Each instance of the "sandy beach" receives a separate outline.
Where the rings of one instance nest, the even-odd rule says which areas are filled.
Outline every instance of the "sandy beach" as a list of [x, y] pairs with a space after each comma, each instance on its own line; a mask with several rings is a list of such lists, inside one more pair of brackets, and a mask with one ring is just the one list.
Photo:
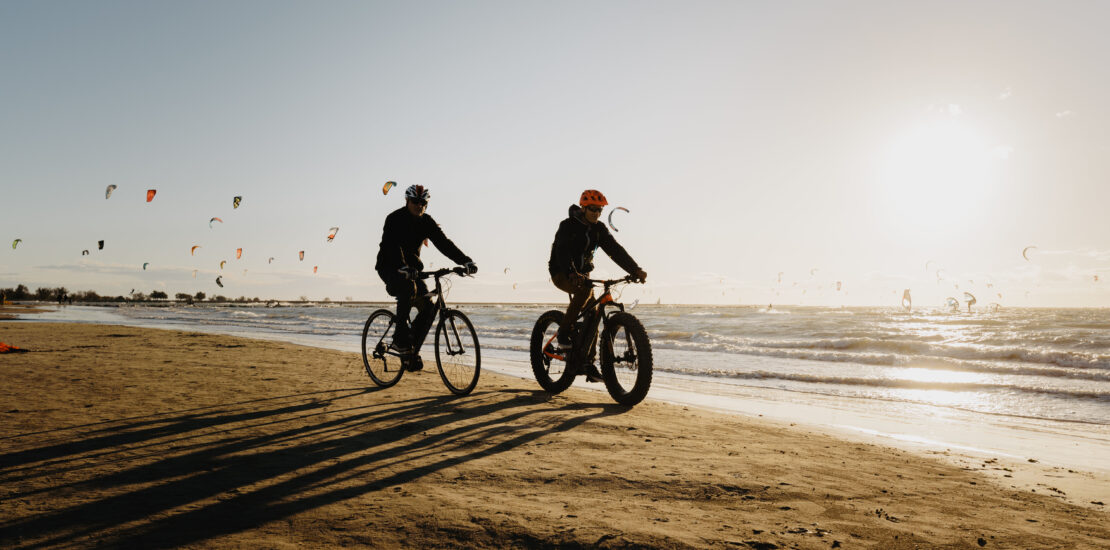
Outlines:
[[472, 396], [454, 399], [443, 387], [433, 366], [384, 391], [372, 387], [356, 354], [224, 336], [104, 325], [52, 324], [18, 321], [0, 323], [0, 340], [30, 351], [0, 356], [0, 547], [120, 545], [130, 547], [315, 547], [356, 546], [810, 548], [1100, 548], [1110, 547], [1110, 513], [1067, 503], [1051, 492], [1007, 489], [988, 463], [961, 467], [887, 447], [847, 441], [797, 427], [647, 400], [630, 411], [611, 404], [606, 394], [575, 389], [550, 398], [533, 382], [485, 372]]

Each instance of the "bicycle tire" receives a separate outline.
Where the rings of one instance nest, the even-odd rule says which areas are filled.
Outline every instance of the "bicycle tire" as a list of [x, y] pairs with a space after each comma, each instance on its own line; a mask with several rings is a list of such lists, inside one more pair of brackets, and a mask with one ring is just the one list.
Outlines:
[[[463, 313], [457, 310], [446, 310], [440, 316], [435, 335], [435, 356], [438, 370], [444, 384], [453, 394], [461, 396], [471, 393], [476, 386], [480, 375], [481, 357], [479, 340], [471, 322]], [[472, 356], [473, 362], [469, 361]]]
[[[618, 403], [625, 406], [634, 406], [645, 398], [650, 387], [653, 371], [653, 357], [649, 339], [643, 326], [637, 318], [627, 312], [618, 312], [608, 317], [601, 339], [601, 371], [606, 388], [611, 397]], [[619, 353], [615, 353], [615, 347], [628, 348], [630, 342], [633, 349], [624, 349]], [[624, 335], [623, 342], [619, 334], [623, 328]]]
[[[544, 390], [552, 394], [558, 394], [565, 390], [573, 383], [575, 376], [575, 369], [564, 360], [550, 357], [544, 353], [544, 349], [560, 326], [565, 313], [557, 310], [549, 310], [541, 315], [534, 326], [530, 341], [530, 356], [533, 372], [537, 381]], [[557, 372], [552, 376], [552, 365], [561, 366], [562, 370]]]
[[[373, 382], [380, 387], [386, 388], [394, 385], [400, 380], [404, 371], [399, 357], [385, 353], [388, 346], [388, 338], [394, 326], [394, 315], [390, 310], [380, 309], [373, 312], [366, 321], [362, 334], [362, 356], [366, 372]], [[368, 351], [368, 339], [372, 347]]]

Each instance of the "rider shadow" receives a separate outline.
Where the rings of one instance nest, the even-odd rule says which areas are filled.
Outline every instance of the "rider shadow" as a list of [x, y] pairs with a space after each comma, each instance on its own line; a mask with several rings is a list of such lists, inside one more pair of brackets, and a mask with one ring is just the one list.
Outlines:
[[[192, 433], [182, 433], [168, 446], [153, 431], [139, 438], [101, 439], [87, 442], [71, 449], [94, 449], [117, 454], [111, 466], [70, 473], [84, 479], [34, 490], [33, 493], [82, 493], [85, 501], [0, 525], [0, 544], [7, 546], [20, 541], [41, 545], [61, 545], [91, 540], [118, 546], [155, 547], [194, 544], [215, 537], [239, 532], [333, 503], [380, 491], [484, 457], [500, 454], [602, 417], [625, 412], [625, 408], [611, 404], [569, 403], [557, 408], [546, 407], [537, 390], [478, 391], [465, 400], [449, 396], [422, 397], [399, 403], [352, 404], [337, 410], [323, 410], [306, 402], [208, 416], [202, 424], [196, 424], [195, 412], [165, 419], [167, 424]], [[128, 456], [129, 445], [145, 440], [151, 452], [138, 457]], [[34, 499], [36, 494], [15, 492], [6, 498]], [[70, 462], [83, 463], [85, 454], [69, 454]], [[50, 451], [37, 456], [67, 456]], [[7, 477], [8, 469], [0, 470], [0, 481]], [[49, 467], [65, 467], [64, 460]]]

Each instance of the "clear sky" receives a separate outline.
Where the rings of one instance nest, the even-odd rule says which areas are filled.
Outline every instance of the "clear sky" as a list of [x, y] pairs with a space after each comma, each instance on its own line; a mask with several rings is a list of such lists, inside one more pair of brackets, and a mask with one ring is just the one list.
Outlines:
[[[666, 303], [895, 305], [909, 287], [917, 305], [936, 305], [967, 290], [1004, 306], [1110, 306], [1110, 62], [1110, 4], [1103, 2], [623, 2], [548, 2], [0, 1], [0, 286], [56, 286], [114, 294], [150, 290], [284, 298], [387, 299], [372, 268], [385, 215], [403, 204], [403, 188], [422, 183], [433, 193], [428, 212], [482, 269], [477, 278], [457, 281], [450, 298], [457, 301], [558, 301], [565, 298], [547, 280], [546, 263], [555, 229], [583, 188], [598, 189], [631, 212], [614, 214], [618, 238], [649, 274], [649, 285], [627, 289], [624, 298]], [[597, 272], [618, 275], [619, 268], [604, 258]], [[433, 250], [425, 259], [440, 267], [446, 260]], [[213, 282], [224, 259], [224, 289]], [[341, 227], [335, 242], [325, 242], [331, 226]], [[400, 185], [383, 197], [387, 179]], [[119, 188], [105, 201], [106, 185]]]

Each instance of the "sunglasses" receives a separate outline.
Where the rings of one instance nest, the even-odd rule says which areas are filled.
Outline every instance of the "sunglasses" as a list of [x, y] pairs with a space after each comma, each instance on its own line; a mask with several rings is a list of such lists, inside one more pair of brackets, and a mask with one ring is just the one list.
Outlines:
[[423, 200], [411, 200], [410, 198], [409, 202], [419, 206], [423, 207], [427, 206], [428, 202], [429, 201]]
[[587, 205], [586, 210], [594, 213], [598, 213], [602, 212], [603, 208], [604, 207], [598, 206], [588, 206]]

